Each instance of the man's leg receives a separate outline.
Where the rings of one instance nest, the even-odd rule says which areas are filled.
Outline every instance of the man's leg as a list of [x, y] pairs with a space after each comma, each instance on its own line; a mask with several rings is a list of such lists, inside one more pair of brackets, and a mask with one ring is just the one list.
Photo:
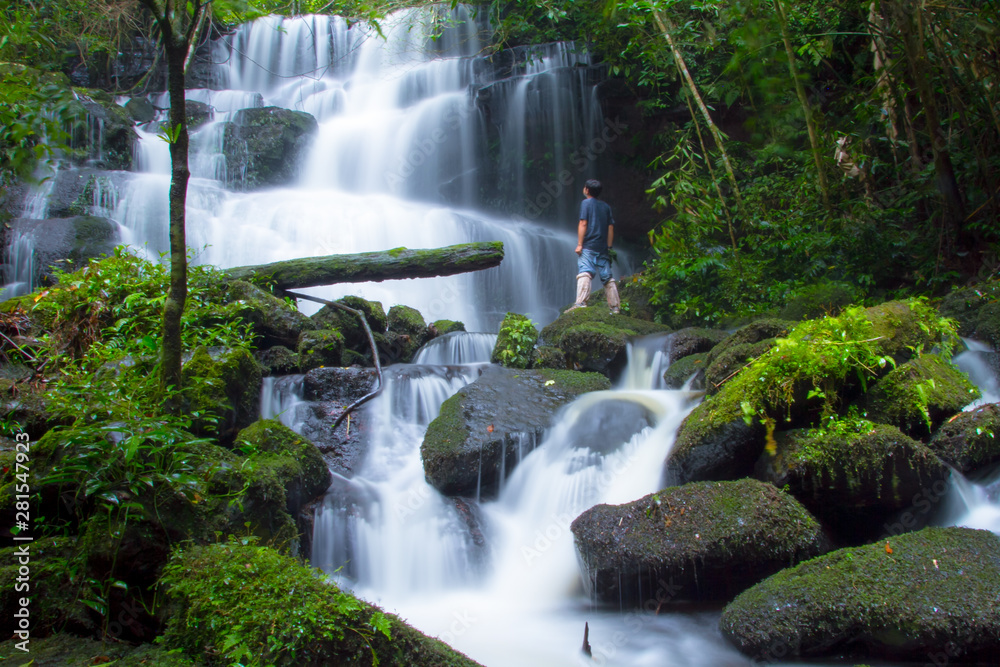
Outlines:
[[582, 272], [577, 275], [577, 293], [575, 302], [566, 312], [579, 308], [586, 307], [586, 303], [591, 291], [592, 277], [590, 273]]
[[612, 277], [604, 285], [607, 303], [609, 308], [613, 314], [618, 314], [620, 311], [620, 300], [616, 282]]

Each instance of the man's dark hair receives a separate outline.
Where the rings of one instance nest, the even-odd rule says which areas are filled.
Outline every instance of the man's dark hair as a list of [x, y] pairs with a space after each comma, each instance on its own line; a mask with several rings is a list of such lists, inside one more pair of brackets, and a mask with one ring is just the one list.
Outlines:
[[585, 186], [592, 197], [599, 197], [603, 188], [602, 183], [598, 180], [594, 179], [590, 179], [585, 182]]

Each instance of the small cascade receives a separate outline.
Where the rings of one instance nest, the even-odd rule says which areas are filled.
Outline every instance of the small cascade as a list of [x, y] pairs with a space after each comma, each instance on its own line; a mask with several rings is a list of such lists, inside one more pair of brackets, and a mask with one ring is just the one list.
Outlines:
[[629, 341], [626, 349], [628, 362], [626, 369], [619, 382], [622, 389], [665, 389], [663, 375], [670, 365], [671, 334], [658, 334], [633, 339]]
[[4, 286], [0, 293], [0, 300], [12, 298], [30, 293], [33, 289], [36, 268], [34, 258], [34, 240], [32, 234], [15, 231], [8, 235], [8, 245], [5, 250], [4, 263]]
[[309, 409], [303, 398], [304, 392], [304, 375], [296, 374], [280, 377], [267, 377], [263, 379], [260, 402], [260, 410], [261, 418], [268, 419], [277, 419], [293, 430], [300, 432], [305, 419], [304, 415], [300, 414], [300, 409]]
[[497, 338], [495, 334], [458, 331], [436, 337], [423, 346], [417, 353], [413, 360], [413, 364], [434, 365], [457, 365], [483, 363], [489, 362]]
[[944, 524], [987, 530], [1000, 534], [1000, 470], [996, 470], [990, 476], [979, 482], [970, 481], [956, 472], [952, 472], [952, 484], [950, 494], [947, 500], [947, 512], [950, 517]]
[[1000, 402], [1000, 353], [980, 342], [967, 339], [963, 339], [967, 349], [955, 357], [954, 362], [957, 367], [969, 375], [970, 379], [980, 390], [982, 397], [966, 406], [965, 410], [971, 410], [984, 404]]

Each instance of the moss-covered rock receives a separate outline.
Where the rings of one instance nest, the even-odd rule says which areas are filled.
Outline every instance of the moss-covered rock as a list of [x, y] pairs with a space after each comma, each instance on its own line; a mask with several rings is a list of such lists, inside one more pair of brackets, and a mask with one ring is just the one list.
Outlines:
[[683, 421], [677, 433], [675, 445], [665, 465], [664, 481], [667, 486], [674, 486], [696, 481], [721, 480], [734, 480], [751, 474], [755, 463], [765, 448], [765, 428], [755, 419], [749, 424], [745, 421], [741, 404], [743, 397], [739, 392], [726, 389], [719, 394], [701, 403]]
[[396, 305], [390, 308], [387, 318], [387, 327], [389, 331], [399, 334], [403, 334], [417, 337], [426, 336], [426, 324], [424, 318], [417, 309], [402, 305]]
[[765, 318], [746, 325], [738, 329], [711, 349], [707, 363], [711, 364], [728, 350], [736, 346], [759, 343], [765, 341], [785, 336], [794, 328], [795, 323], [791, 321], [771, 318]]
[[980, 397], [980, 393], [963, 373], [936, 354], [926, 354], [901, 365], [879, 380], [866, 395], [867, 416], [874, 421], [894, 425], [913, 437], [926, 438], [945, 420], [960, 412], [965, 405]]
[[390, 308], [387, 317], [388, 334], [379, 342], [379, 350], [386, 356], [388, 361], [393, 362], [409, 363], [421, 346], [429, 340], [430, 332], [418, 310], [407, 306], [397, 305]]
[[612, 314], [606, 307], [587, 307], [564, 312], [554, 321], [542, 329], [540, 337], [544, 343], [561, 347], [560, 342], [566, 331], [572, 328], [587, 324], [604, 324], [615, 329], [627, 331], [627, 335], [647, 335], [669, 331], [668, 326], [620, 314]]
[[281, 185], [289, 182], [297, 175], [301, 160], [318, 129], [316, 118], [307, 113], [274, 107], [246, 108], [237, 112], [224, 129], [223, 152], [226, 159], [228, 185], [243, 190], [248, 190], [269, 185]]
[[730, 482], [704, 482], [668, 488], [621, 506], [597, 505], [584, 513], [571, 523], [587, 584], [598, 600], [630, 607], [653, 603], [652, 608], [694, 600], [705, 601], [727, 600], [739, 592], [786, 567], [829, 551], [829, 544], [818, 522], [795, 500], [767, 484], [747, 479]]
[[300, 372], [305, 373], [316, 368], [338, 366], [342, 365], [344, 349], [344, 338], [338, 330], [333, 329], [303, 331], [300, 335], [297, 351], [298, 355]]
[[939, 308], [942, 315], [956, 319], [959, 324], [959, 334], [983, 342], [1000, 351], [1000, 279], [994, 278], [974, 286], [954, 291], [942, 299]]
[[223, 443], [231, 442], [237, 431], [254, 422], [259, 413], [259, 402], [262, 379], [261, 368], [248, 350], [198, 347], [183, 365], [182, 372], [185, 387], [183, 395], [187, 413], [192, 415], [194, 432], [204, 435], [213, 435]]
[[[651, 302], [653, 298], [653, 291], [646, 286], [640, 273], [617, 280], [617, 285], [622, 312], [629, 317], [650, 322], [655, 321], [658, 310]], [[588, 307], [594, 307], [598, 309], [606, 309], [606, 296], [604, 288], [600, 288], [591, 293], [587, 301]]]
[[133, 97], [124, 105], [124, 109], [132, 120], [138, 124], [147, 123], [153, 120], [156, 114], [156, 109], [147, 97]]
[[791, 295], [782, 309], [778, 313], [779, 318], [792, 321], [817, 318], [825, 315], [836, 315], [845, 307], [852, 304], [856, 298], [855, 289], [849, 284], [838, 282], [822, 282], [800, 288]]
[[[429, 425], [421, 447], [421, 452], [427, 482], [446, 495], [475, 497], [477, 489], [483, 499], [497, 494], [500, 480], [506, 477], [550, 425], [556, 409], [584, 392], [610, 389], [610, 382], [599, 374], [552, 370], [527, 370], [515, 371], [492, 365], [474, 382], [464, 387], [442, 405], [439, 416]], [[525, 451], [525, 438], [531, 446]]]
[[907, 361], [922, 351], [928, 351], [942, 341], [940, 331], [927, 325], [928, 321], [938, 315], [937, 311], [919, 301], [905, 302], [893, 301], [866, 309], [864, 314], [872, 326], [873, 338], [877, 338], [880, 352], [892, 356], [899, 364]]
[[90, 259], [112, 255], [119, 240], [118, 224], [106, 218], [87, 215], [80, 215], [68, 218], [38, 220], [23, 218], [15, 219], [11, 224], [15, 233], [33, 236], [32, 260], [37, 272], [33, 279], [36, 285], [53, 285], [56, 281], [54, 268], [70, 271], [84, 267]]
[[196, 129], [212, 118], [214, 111], [213, 107], [205, 103], [194, 100], [185, 100], [185, 111], [186, 121], [189, 131]]
[[[383, 665], [410, 665], [416, 667], [471, 667], [477, 664], [437, 640], [425, 636], [394, 615], [386, 614], [317, 576], [315, 571], [269, 548], [229, 543], [184, 550], [172, 562], [165, 578], [175, 609], [167, 627], [164, 644], [169, 648], [181, 648], [193, 659], [213, 659], [224, 655], [227, 664], [241, 655], [258, 657], [266, 665], [371, 665], [375, 654]], [[289, 605], [289, 591], [295, 591], [293, 600]]]
[[666, 344], [670, 363], [674, 363], [690, 355], [709, 352], [717, 345], [730, 336], [729, 332], [720, 330], [695, 327], [689, 327], [669, 334]]
[[1000, 461], [1000, 404], [994, 403], [980, 406], [970, 411], [960, 413], [943, 425], [934, 435], [927, 445], [940, 458], [966, 475], [987, 469]]
[[713, 350], [706, 358], [708, 365], [705, 369], [705, 384], [707, 392], [711, 395], [717, 393], [726, 382], [757, 358], [775, 346], [776, 339], [766, 339], [757, 342], [732, 345], [717, 353]]
[[239, 316], [243, 321], [251, 326], [255, 334], [260, 337], [260, 347], [282, 345], [291, 348], [297, 347], [301, 331], [313, 329], [315, 325], [293, 305], [275, 297], [257, 286], [243, 281], [230, 281], [227, 286], [224, 298], [233, 315]]
[[583, 370], [600, 372], [611, 375], [620, 370], [626, 362], [626, 345], [630, 337], [665, 332], [665, 326], [619, 314], [613, 314], [605, 307], [586, 307], [566, 312], [542, 330], [541, 339], [545, 344], [552, 345], [562, 350], [568, 363]]
[[508, 312], [501, 324], [495, 345], [491, 355], [491, 362], [498, 363], [510, 368], [526, 368], [530, 365], [533, 354], [535, 344], [538, 338], [538, 331], [528, 317], [514, 313]]
[[663, 375], [663, 381], [666, 388], [671, 389], [681, 389], [691, 379], [690, 389], [697, 391], [703, 391], [706, 385], [705, 376], [705, 361], [708, 353], [698, 353], [696, 354], [688, 355], [675, 362], [671, 363]]
[[[926, 491], [942, 488], [949, 475], [947, 467], [923, 444], [908, 437], [892, 426], [860, 422], [855, 432], [841, 434], [829, 431], [791, 431], [777, 434], [775, 455], [763, 452], [755, 471], [760, 478], [786, 489], [831, 529], [842, 543], [858, 544], [889, 532], [887, 528], [899, 511], [917, 506]], [[923, 528], [932, 517], [929, 511], [916, 514], [907, 529]]]
[[[346, 348], [362, 354], [370, 354], [370, 346], [367, 335], [361, 322], [356, 316], [348, 312], [329, 306], [325, 306], [311, 317], [315, 329], [336, 329], [343, 334]], [[368, 301], [358, 296], [348, 296], [336, 301], [350, 308], [363, 312], [367, 322], [373, 333], [384, 333], [388, 326], [387, 316], [380, 302]]]
[[535, 348], [531, 364], [531, 368], [564, 370], [567, 369], [567, 362], [564, 353], [557, 347], [546, 345]]
[[992, 663], [1000, 648], [1000, 609], [995, 596], [1000, 587], [1000, 538], [990, 532], [960, 528], [929, 528], [867, 545], [842, 549], [783, 571], [744, 592], [725, 608], [720, 623], [721, 630], [743, 653], [761, 661], [846, 654], [862, 659], [935, 661], [939, 664], [980, 660]]
[[466, 331], [465, 324], [459, 321], [445, 320], [441, 319], [434, 322], [429, 326], [434, 330], [436, 336], [439, 335], [445, 335], [451, 333], [460, 331], [462, 332]]
[[264, 418], [241, 430], [236, 439], [237, 445], [255, 453], [250, 459], [251, 467], [256, 471], [255, 478], [263, 487], [270, 483], [262, 481], [266, 477], [273, 477], [285, 499], [284, 508], [293, 517], [304, 504], [312, 500], [324, 492], [330, 484], [331, 475], [320, 453], [314, 444], [296, 433], [276, 420]]
[[[80, 124], [73, 130], [72, 145], [86, 153], [89, 158], [96, 159], [99, 166], [111, 170], [128, 170], [132, 167], [138, 135], [134, 128], [134, 123], [125, 108], [117, 104], [111, 96], [104, 91], [76, 88], [77, 98], [73, 103], [74, 109], [87, 118], [86, 122]], [[100, 131], [91, 131], [96, 127], [100, 127]]]
[[255, 351], [254, 356], [260, 365], [264, 376], [292, 374], [298, 372], [299, 368], [299, 358], [297, 353], [281, 345], [277, 345], [266, 349]]
[[54, 414], [50, 409], [47, 385], [44, 381], [17, 381], [0, 379], [0, 418], [16, 423], [35, 441], [57, 425], [68, 425], [72, 420]]

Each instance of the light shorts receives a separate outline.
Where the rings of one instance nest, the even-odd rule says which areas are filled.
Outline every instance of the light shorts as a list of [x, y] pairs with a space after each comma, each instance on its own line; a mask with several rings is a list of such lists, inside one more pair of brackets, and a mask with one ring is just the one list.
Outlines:
[[581, 253], [578, 257], [578, 274], [582, 273], [586, 273], [590, 274], [592, 278], [599, 274], [602, 284], [607, 284], [608, 281], [612, 279], [612, 270], [610, 256], [606, 253], [599, 253], [593, 250], [583, 249]]

